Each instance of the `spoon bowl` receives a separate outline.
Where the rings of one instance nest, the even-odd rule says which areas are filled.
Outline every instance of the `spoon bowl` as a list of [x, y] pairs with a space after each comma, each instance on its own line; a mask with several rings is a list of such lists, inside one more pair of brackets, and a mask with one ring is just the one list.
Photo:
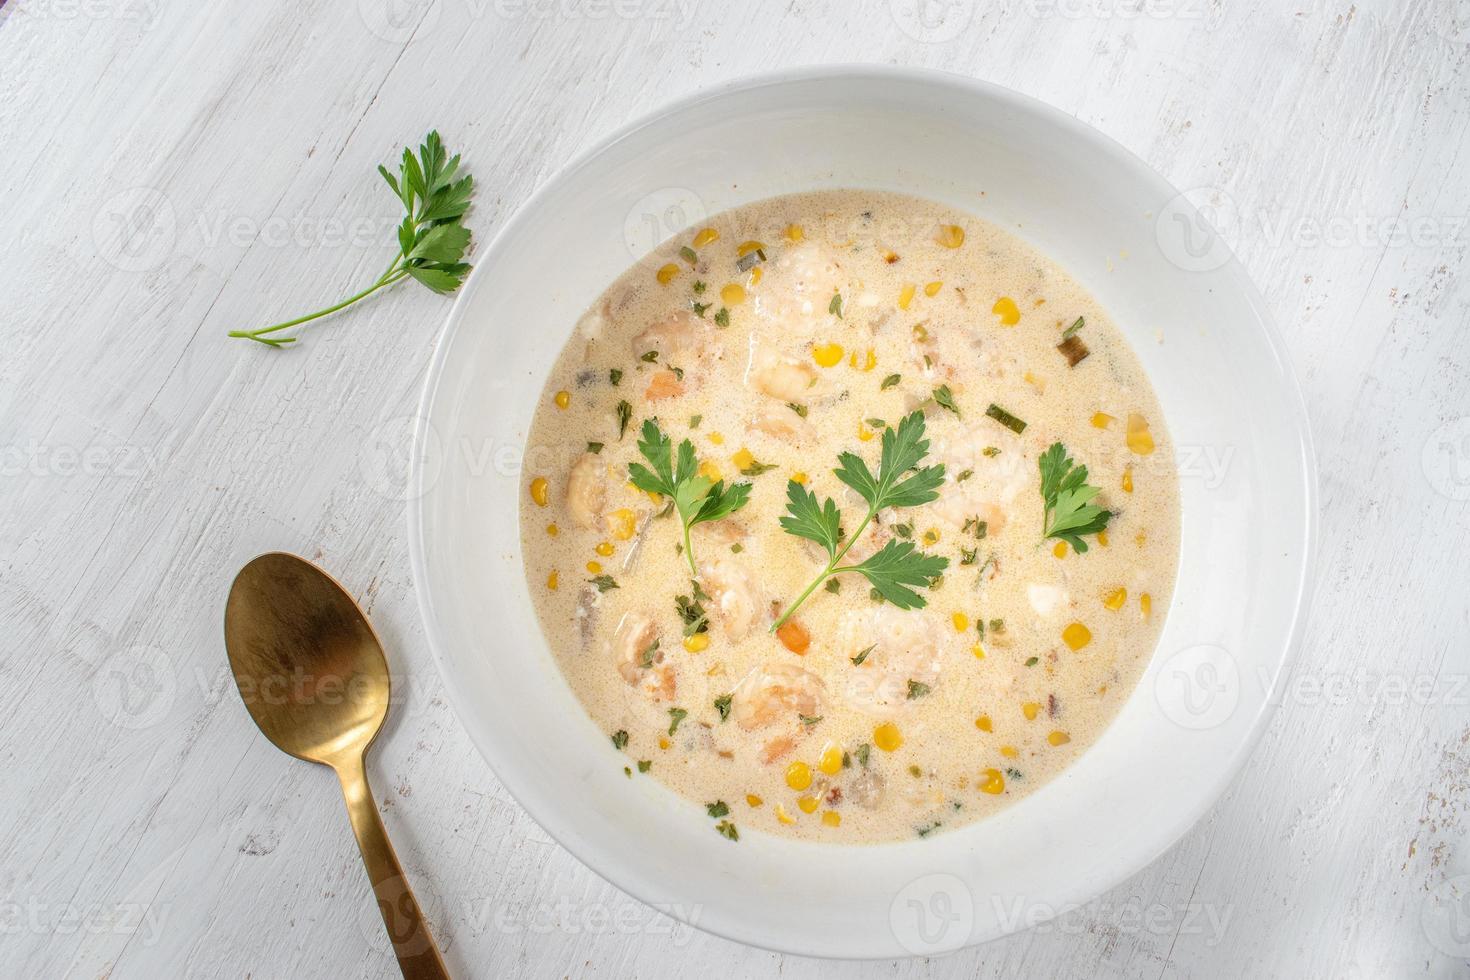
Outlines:
[[363, 754], [381, 729], [390, 702], [391, 682], [383, 647], [362, 610], [338, 582], [311, 562], [287, 553], [269, 553], [252, 560], [237, 574], [226, 603], [225, 634], [228, 659], [244, 704], [258, 727], [275, 746], [294, 757], [333, 768], [339, 779], [352, 826], [401, 970], [405, 978], [446, 978], [447, 971], [384, 829], [367, 780]]
[[225, 623], [227, 653], [241, 696], [256, 725], [277, 748], [300, 759], [334, 767], [344, 756], [367, 749], [383, 725], [391, 695], [390, 676], [381, 643], [353, 599], [334, 579], [310, 563], [289, 553], [268, 553], [253, 560], [238, 573], [227, 601]]

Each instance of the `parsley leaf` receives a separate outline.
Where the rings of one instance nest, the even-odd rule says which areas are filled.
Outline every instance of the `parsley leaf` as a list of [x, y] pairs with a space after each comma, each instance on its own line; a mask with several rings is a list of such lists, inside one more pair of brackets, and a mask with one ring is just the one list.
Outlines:
[[909, 542], [890, 541], [879, 551], [859, 564], [842, 566], [841, 560], [880, 510], [890, 507], [912, 507], [934, 501], [945, 474], [943, 465], [918, 468], [929, 449], [922, 412], [916, 411], [883, 432], [879, 465], [876, 475], [862, 458], [851, 452], [841, 453], [835, 475], [868, 503], [868, 511], [854, 533], [843, 542], [840, 511], [831, 497], [819, 504], [815, 494], [793, 481], [788, 482], [788, 513], [780, 519], [783, 530], [821, 545], [830, 557], [825, 568], [772, 625], [773, 630], [784, 624], [817, 587], [832, 576], [857, 571], [869, 580], [876, 595], [904, 609], [924, 607], [926, 599], [913, 590], [913, 586], [931, 586], [948, 565], [948, 558], [925, 554]]
[[1075, 465], [1063, 444], [1057, 441], [1040, 457], [1041, 493], [1045, 507], [1044, 537], [1064, 540], [1079, 554], [1087, 552], [1088, 546], [1081, 536], [1105, 531], [1112, 513], [1092, 502], [1100, 492], [1100, 488], [1086, 484], [1088, 473], [1086, 466]]
[[954, 401], [952, 392], [948, 385], [941, 385], [933, 391], [932, 396], [938, 405], [952, 412], [958, 417], [960, 416], [960, 411]]
[[668, 732], [668, 736], [673, 736], [680, 724], [687, 716], [688, 712], [684, 709], [676, 707], [669, 709], [669, 714], [671, 718], [671, 723]]
[[690, 537], [690, 529], [697, 524], [718, 520], [742, 508], [748, 501], [751, 490], [751, 483], [737, 483], [727, 487], [723, 480], [715, 482], [697, 472], [698, 464], [692, 442], [686, 438], [680, 443], [675, 454], [671, 440], [653, 419], [644, 421], [638, 447], [648, 466], [635, 462], [629, 464], [629, 479], [641, 490], [670, 498], [680, 517], [683, 530], [683, 551], [692, 575], [697, 575]]
[[381, 164], [377, 170], [403, 205], [405, 215], [396, 232], [400, 251], [384, 273], [372, 285], [342, 301], [318, 311], [261, 329], [230, 331], [229, 337], [248, 339], [276, 349], [295, 342], [296, 338], [268, 335], [326, 316], [367, 297], [380, 289], [410, 277], [439, 294], [457, 291], [471, 267], [462, 260], [471, 240], [471, 232], [462, 223], [473, 193], [473, 177], [460, 174], [460, 155], [449, 158], [437, 131], [430, 131], [416, 156], [407, 146], [403, 150], [399, 173], [396, 178]]

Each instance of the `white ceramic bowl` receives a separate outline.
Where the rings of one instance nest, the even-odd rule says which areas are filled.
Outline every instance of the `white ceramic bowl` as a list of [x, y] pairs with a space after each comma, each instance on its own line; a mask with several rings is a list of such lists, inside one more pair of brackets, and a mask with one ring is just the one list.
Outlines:
[[[1315, 515], [1312, 457], [1303, 401], [1258, 294], [1236, 262], [1174, 189], [1123, 148], [1058, 111], [1007, 90], [949, 75], [875, 67], [806, 69], [747, 81], [688, 98], [607, 138], [536, 192], [477, 259], [435, 353], [418, 424], [410, 521], [413, 570], [433, 653], [460, 719], [504, 785], [550, 834], [605, 878], [646, 902], [717, 934], [777, 950], [840, 957], [889, 957], [949, 950], [1024, 928], [1096, 896], [1142, 868], [1180, 837], [1222, 792], [1260, 734], [1302, 623]], [[1140, 356], [1161, 400], [1182, 473], [1182, 547], [1177, 587], [1159, 646], [1139, 686], [1103, 737], [1063, 776], [990, 819], [922, 840], [872, 847], [800, 844], [752, 832], [735, 845], [713, 832], [704, 811], [650, 779], [625, 779], [622, 759], [579, 706], [544, 642], [523, 577], [517, 528], [523, 446], [545, 376], [584, 308], [654, 242], [720, 210], [780, 193], [838, 187], [884, 188], [937, 199], [1014, 231], [1062, 264], [1107, 307]]]

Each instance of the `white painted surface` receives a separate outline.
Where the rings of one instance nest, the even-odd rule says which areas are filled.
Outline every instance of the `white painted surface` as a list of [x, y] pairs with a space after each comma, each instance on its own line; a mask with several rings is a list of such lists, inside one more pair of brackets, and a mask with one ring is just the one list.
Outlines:
[[[539, 181], [590, 140], [677, 94], [762, 69], [817, 61], [889, 61], [971, 73], [1043, 98], [1120, 140], [1181, 188], [1215, 188], [1225, 233], [1266, 295], [1308, 392], [1322, 470], [1322, 567], [1305, 645], [1281, 709], [1242, 776], [1201, 825], [1135, 879], [1052, 925], [944, 959], [841, 969], [870, 976], [1459, 976], [1470, 970], [1470, 906], [1451, 907], [1453, 881], [1470, 887], [1470, 617], [1463, 555], [1470, 540], [1470, 357], [1466, 352], [1470, 231], [1470, 10], [1462, 0], [1245, 6], [1220, 0], [950, 2], [948, 22], [913, 20], [902, 1], [713, 7], [684, 15], [665, 0], [530, 5], [473, 0], [188, 4], [172, 0], [15, 0], [0, 9], [0, 176], [6, 228], [0, 276], [0, 764], [0, 973], [31, 976], [383, 976], [393, 969], [330, 775], [280, 756], [250, 725], [225, 672], [219, 620], [229, 578], [254, 553], [280, 547], [320, 559], [371, 607], [405, 695], [369, 763], [386, 821], [455, 970], [463, 976], [819, 976], [839, 967], [752, 950], [677, 926], [602, 883], [542, 834], [507, 797], [467, 742], [426, 659], [407, 569], [400, 473], [424, 365], [448, 302], [408, 285], [304, 334], [300, 349], [283, 354], [224, 339], [224, 332], [312, 308], [376, 274], [389, 258], [394, 205], [372, 169], [433, 125], [464, 154], [482, 184], [472, 225], [484, 240]], [[380, 219], [365, 244], [350, 219]]]

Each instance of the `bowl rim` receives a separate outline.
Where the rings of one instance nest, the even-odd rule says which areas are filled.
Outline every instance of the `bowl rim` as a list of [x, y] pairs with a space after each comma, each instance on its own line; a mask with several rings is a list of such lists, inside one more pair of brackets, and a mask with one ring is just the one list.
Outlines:
[[[519, 228], [554, 189], [607, 150], [668, 117], [731, 94], [792, 84], [862, 78], [931, 85], [963, 98], [979, 95], [1058, 127], [1122, 163], [1156, 188], [1162, 201], [1179, 197], [1179, 190], [1124, 144], [1043, 100], [992, 82], [938, 69], [869, 63], [833, 63], [793, 67], [751, 74], [692, 91], [622, 125], [583, 148], [525, 198], [480, 251], [487, 255]], [[1259, 708], [1226, 764], [1220, 766], [1197, 803], [1159, 836], [1159, 843], [1145, 861], [1129, 869], [1120, 869], [1087, 889], [1092, 899], [1136, 876], [1174, 846], [1213, 808], [1259, 743], [1299, 655], [1316, 575], [1320, 514], [1317, 464], [1306, 400], [1282, 336], [1266, 308], [1262, 295], [1232, 249], [1227, 262], [1216, 271], [1231, 276], [1281, 370], [1281, 382], [1293, 410], [1291, 432], [1300, 448], [1304, 520], [1300, 540], [1302, 558], [1294, 589], [1290, 626], [1285, 635], [1278, 666], [1264, 689]], [[447, 644], [434, 617], [425, 537], [425, 506], [432, 476], [427, 467], [431, 415], [453, 337], [465, 319], [475, 279], [484, 264], [477, 262], [459, 291], [435, 339], [414, 421], [406, 505], [410, 569], [428, 651], [444, 684], [445, 695], [483, 760], [510, 794], [543, 831], [604, 882], [654, 908], [657, 900], [635, 884], [615, 877], [585, 846], [553, 831], [506, 782], [476, 728], [464, 722], [469, 707], [452, 684], [444, 650]], [[706, 909], [696, 922], [673, 909], [659, 910], [705, 933], [773, 952], [829, 959], [891, 960], [919, 955], [841, 956], [822, 949], [793, 947], [769, 941]], [[962, 944], [962, 950], [1003, 936]]]

